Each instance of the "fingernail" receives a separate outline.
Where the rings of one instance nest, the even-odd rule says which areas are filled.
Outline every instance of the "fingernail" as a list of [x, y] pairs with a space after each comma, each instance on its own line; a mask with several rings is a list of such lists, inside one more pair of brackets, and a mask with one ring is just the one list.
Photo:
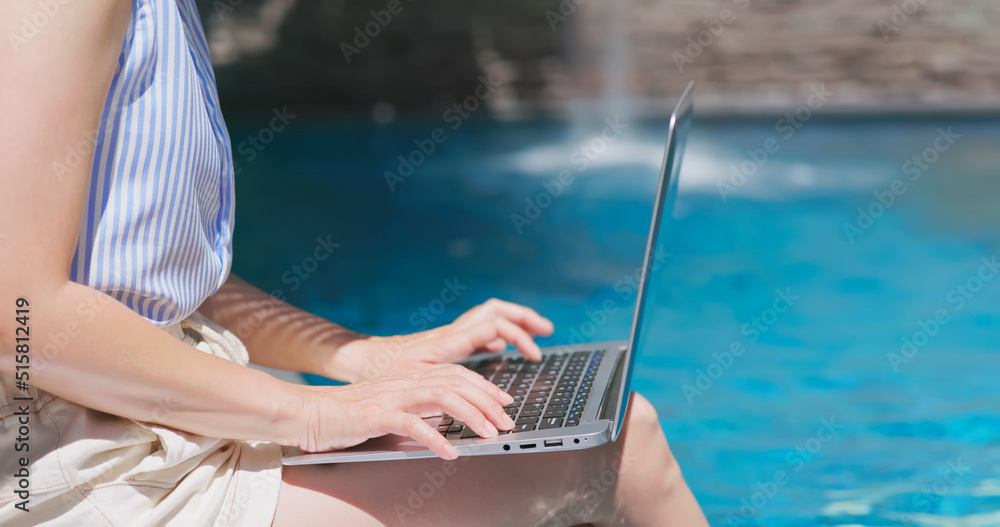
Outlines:
[[513, 420], [510, 416], [505, 413], [504, 416], [503, 421], [505, 425], [505, 429], [509, 429], [513, 428], [515, 424]]
[[454, 446], [449, 443], [450, 444], [447, 444], [445, 449], [447, 455], [451, 458], [449, 459], [453, 460], [460, 456], [457, 450]]
[[510, 394], [506, 392], [502, 392], [504, 403], [505, 406], [510, 404], [514, 402], [514, 398]]
[[487, 430], [488, 433], [486, 437], [490, 438], [495, 437], [499, 434], [498, 430], [496, 428], [491, 422], [488, 421], [485, 423]]

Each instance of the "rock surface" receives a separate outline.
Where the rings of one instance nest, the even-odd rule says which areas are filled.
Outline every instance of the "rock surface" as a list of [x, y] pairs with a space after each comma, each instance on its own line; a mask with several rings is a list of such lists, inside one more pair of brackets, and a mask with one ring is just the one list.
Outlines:
[[225, 107], [235, 109], [291, 104], [311, 109], [392, 115], [395, 109], [445, 109], [474, 93], [484, 74], [504, 85], [486, 102], [496, 116], [516, 117], [532, 110], [567, 110], [594, 101], [662, 110], [689, 80], [699, 80], [699, 107], [723, 111], [754, 111], [792, 107], [805, 103], [812, 89], [821, 85], [834, 94], [828, 107], [869, 110], [910, 109], [1000, 108], [1000, 7], [1000, 3], [970, 0], [618, 0], [523, 0], [516, 2], [459, 2], [447, 0], [379, 0], [364, 3], [341, 0], [199, 0]]

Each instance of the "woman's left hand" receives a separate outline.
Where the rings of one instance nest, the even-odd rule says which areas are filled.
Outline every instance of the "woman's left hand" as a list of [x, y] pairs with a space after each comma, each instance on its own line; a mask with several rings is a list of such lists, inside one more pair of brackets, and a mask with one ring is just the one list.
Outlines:
[[475, 352], [484, 350], [498, 352], [507, 348], [508, 344], [515, 346], [529, 360], [537, 361], [541, 359], [540, 349], [532, 339], [536, 336], [550, 336], [553, 331], [553, 323], [528, 307], [496, 299], [491, 299], [463, 314], [450, 324], [414, 334], [388, 337], [361, 337], [343, 346], [338, 353], [344, 364], [351, 364], [348, 377], [353, 381], [369, 380], [385, 376], [418, 371], [440, 364], [458, 362]]

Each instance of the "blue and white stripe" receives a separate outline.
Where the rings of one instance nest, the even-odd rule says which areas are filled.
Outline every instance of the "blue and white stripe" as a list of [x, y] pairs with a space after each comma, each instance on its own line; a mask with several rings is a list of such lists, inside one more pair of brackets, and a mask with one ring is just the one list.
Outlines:
[[89, 193], [71, 271], [71, 280], [106, 292], [158, 326], [168, 326], [188, 316], [225, 281], [230, 269], [234, 194], [231, 144], [220, 110], [207, 45], [194, 0], [135, 0], [132, 15], [97, 137]]

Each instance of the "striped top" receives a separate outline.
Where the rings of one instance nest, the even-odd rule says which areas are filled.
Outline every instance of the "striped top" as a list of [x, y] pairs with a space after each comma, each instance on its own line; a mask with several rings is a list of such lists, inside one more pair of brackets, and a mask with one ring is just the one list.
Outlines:
[[132, 16], [97, 134], [89, 192], [71, 271], [71, 279], [109, 294], [158, 326], [166, 326], [186, 318], [227, 279], [231, 264], [231, 244], [234, 213], [233, 164], [229, 137], [221, 114], [207, 45], [194, 0], [134, 0]]

